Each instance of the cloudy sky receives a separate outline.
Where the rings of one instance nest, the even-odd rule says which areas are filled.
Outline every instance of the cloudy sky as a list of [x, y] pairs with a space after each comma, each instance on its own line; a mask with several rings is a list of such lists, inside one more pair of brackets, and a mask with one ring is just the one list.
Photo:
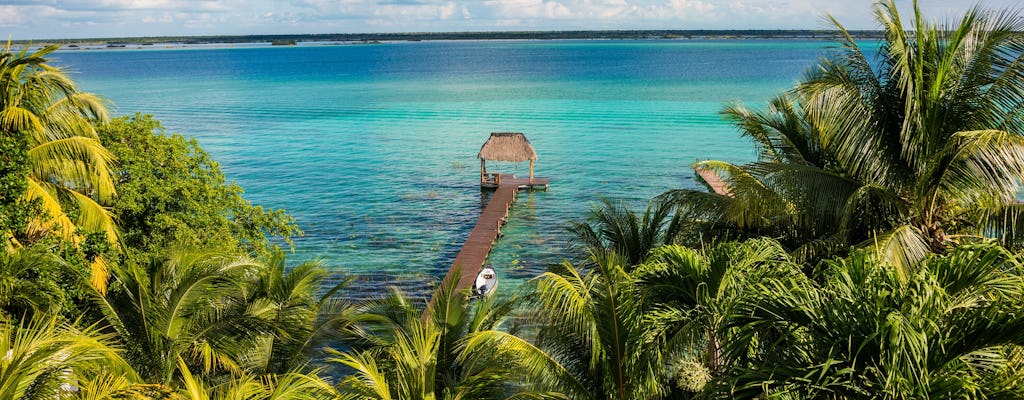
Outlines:
[[[93, 37], [321, 33], [529, 30], [654, 29], [811, 29], [823, 27], [822, 15], [829, 12], [851, 29], [871, 29], [871, 0], [220, 0], [0, 0], [0, 32], [15, 39], [78, 38]], [[940, 20], [961, 14], [970, 0], [919, 0], [926, 14]], [[983, 3], [988, 8], [1002, 8], [1019, 5], [1021, 0], [988, 0]], [[896, 0], [906, 8], [910, 0]]]

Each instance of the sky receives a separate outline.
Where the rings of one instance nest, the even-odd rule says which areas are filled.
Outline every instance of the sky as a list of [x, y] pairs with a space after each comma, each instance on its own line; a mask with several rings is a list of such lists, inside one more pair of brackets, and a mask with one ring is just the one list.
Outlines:
[[[220, 0], [0, 0], [0, 33], [16, 40], [29, 39], [270, 34], [490, 31], [660, 29], [813, 29], [826, 27], [823, 17], [828, 12], [849, 29], [875, 29], [871, 11], [873, 0]], [[920, 8], [930, 19], [945, 20], [961, 15], [973, 2], [966, 0], [920, 0]], [[1022, 7], [1022, 0], [989, 0], [981, 3], [988, 8]], [[896, 0], [908, 16], [910, 0]]]

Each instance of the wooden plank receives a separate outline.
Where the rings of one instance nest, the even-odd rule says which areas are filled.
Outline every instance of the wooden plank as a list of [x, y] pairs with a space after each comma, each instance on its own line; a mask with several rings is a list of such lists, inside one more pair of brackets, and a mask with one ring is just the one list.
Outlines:
[[699, 167], [694, 169], [700, 177], [716, 194], [733, 197], [729, 187], [719, 176], [714, 170]]
[[[500, 230], [507, 220], [509, 210], [520, 188], [546, 188], [550, 179], [536, 177], [532, 180], [528, 178], [518, 178], [510, 174], [502, 174], [499, 180], [501, 183], [493, 194], [459, 253], [443, 279], [443, 284], [447, 284], [450, 280], [457, 279], [456, 291], [467, 291], [473, 288], [476, 277], [482, 269], [496, 240], [500, 234]], [[456, 266], [460, 266], [458, 277], [455, 273]]]

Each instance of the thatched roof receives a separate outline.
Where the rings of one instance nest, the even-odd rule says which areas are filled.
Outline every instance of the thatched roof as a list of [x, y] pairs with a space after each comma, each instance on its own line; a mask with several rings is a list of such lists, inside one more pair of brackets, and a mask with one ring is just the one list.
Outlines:
[[537, 159], [537, 155], [527, 139], [522, 133], [514, 132], [494, 132], [481, 148], [477, 158], [492, 161], [519, 162]]

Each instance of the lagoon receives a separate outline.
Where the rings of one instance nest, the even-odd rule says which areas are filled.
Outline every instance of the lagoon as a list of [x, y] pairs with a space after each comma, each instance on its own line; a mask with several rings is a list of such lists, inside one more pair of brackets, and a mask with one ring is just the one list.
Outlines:
[[[285, 208], [306, 234], [296, 240], [289, 264], [320, 258], [331, 270], [357, 274], [364, 279], [352, 296], [372, 294], [383, 285], [397, 282], [406, 289], [421, 294], [445, 273], [482, 210], [476, 153], [491, 131], [524, 131], [538, 152], [537, 175], [552, 178], [548, 192], [521, 193], [491, 257], [502, 280], [523, 281], [567, 257], [567, 221], [580, 218], [602, 196], [640, 207], [651, 197], [671, 188], [696, 187], [689, 165], [697, 159], [753, 160], [753, 146], [717, 114], [726, 102], [741, 101], [755, 105], [789, 87], [831, 46], [828, 42], [796, 40], [677, 40], [617, 41], [565, 40], [561, 41], [467, 41], [401, 42], [361, 45], [65, 51], [54, 54], [55, 64], [67, 66], [83, 90], [100, 94], [113, 102], [115, 114], [151, 113], [171, 132], [193, 136], [220, 163], [226, 175], [246, 189], [246, 198], [265, 207]], [[528, 165], [498, 164], [497, 170], [526, 175]]]

